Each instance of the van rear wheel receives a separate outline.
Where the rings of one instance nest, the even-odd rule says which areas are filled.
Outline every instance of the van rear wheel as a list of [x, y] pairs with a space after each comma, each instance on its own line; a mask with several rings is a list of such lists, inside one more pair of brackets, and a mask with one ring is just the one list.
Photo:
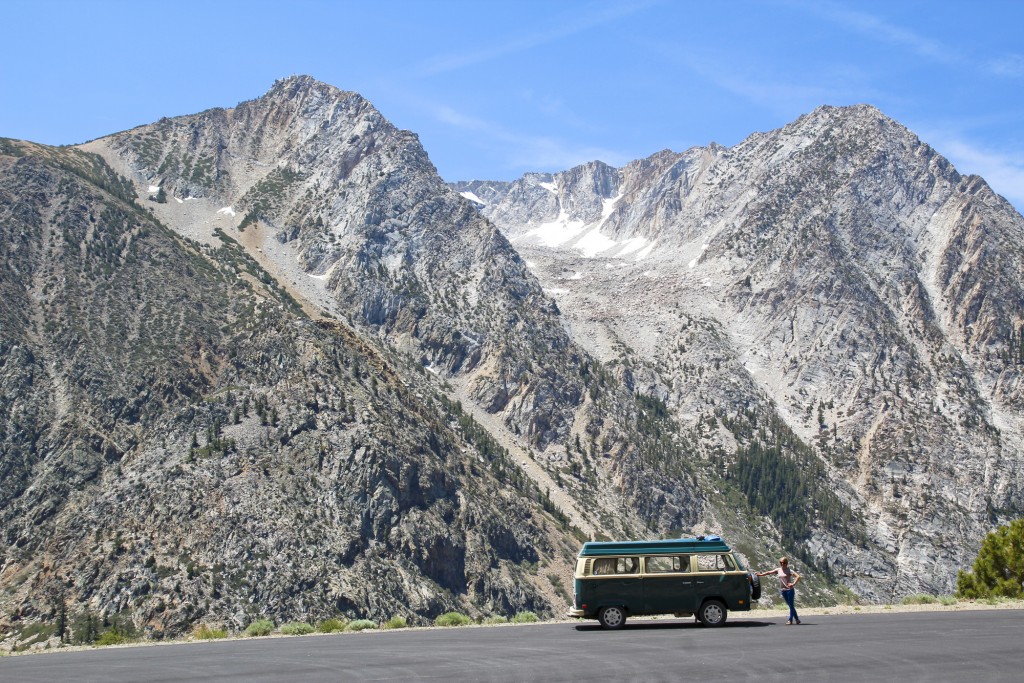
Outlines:
[[704, 626], [715, 627], [723, 625], [726, 621], [727, 617], [727, 610], [725, 604], [718, 600], [707, 600], [701, 607], [698, 613], [698, 617], [700, 621]]
[[626, 621], [626, 613], [623, 608], [616, 606], [602, 608], [598, 613], [598, 620], [603, 628], [613, 630], [621, 629]]

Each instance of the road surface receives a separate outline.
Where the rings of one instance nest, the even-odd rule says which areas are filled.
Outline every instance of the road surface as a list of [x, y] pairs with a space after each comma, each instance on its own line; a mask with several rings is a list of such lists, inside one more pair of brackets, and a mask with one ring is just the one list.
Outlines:
[[68, 681], [126, 682], [257, 681], [638, 681], [801, 681], [805, 683], [865, 681], [987, 681], [1024, 681], [1024, 610], [984, 610], [979, 611], [807, 616], [801, 626], [786, 626], [781, 618], [733, 619], [719, 629], [700, 628], [690, 620], [631, 620], [621, 632], [602, 631], [591, 622], [341, 634], [98, 649], [0, 658], [0, 682], [9, 683]]

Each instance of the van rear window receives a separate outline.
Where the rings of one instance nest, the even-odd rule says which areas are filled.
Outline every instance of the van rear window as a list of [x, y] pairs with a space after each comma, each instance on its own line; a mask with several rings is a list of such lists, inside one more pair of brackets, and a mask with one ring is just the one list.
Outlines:
[[625, 557], [623, 558], [599, 558], [594, 560], [592, 575], [634, 574], [639, 573], [639, 557]]
[[720, 555], [702, 554], [696, 556], [698, 569], [700, 571], [730, 571], [736, 568], [734, 561], [730, 555]]

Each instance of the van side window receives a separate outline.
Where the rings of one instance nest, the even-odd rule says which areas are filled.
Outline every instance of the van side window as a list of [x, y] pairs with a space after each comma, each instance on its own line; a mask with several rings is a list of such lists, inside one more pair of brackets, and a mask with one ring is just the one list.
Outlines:
[[599, 558], [594, 561], [592, 571], [592, 575], [634, 574], [639, 574], [639, 557], [625, 557], [623, 558]]
[[650, 556], [645, 559], [647, 573], [663, 573], [689, 571], [688, 562], [685, 569], [682, 568], [681, 558], [678, 556]]
[[702, 554], [697, 556], [698, 571], [729, 571], [735, 569], [735, 565], [731, 556], [727, 555], [716, 555]]

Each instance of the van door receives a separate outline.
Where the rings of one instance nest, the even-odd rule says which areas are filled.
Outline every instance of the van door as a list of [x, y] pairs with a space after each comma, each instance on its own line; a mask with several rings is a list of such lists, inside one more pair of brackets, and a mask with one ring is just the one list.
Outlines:
[[723, 599], [730, 609], [736, 609], [740, 598], [745, 600], [747, 588], [747, 578], [745, 572], [741, 572], [730, 555], [726, 554], [700, 554], [694, 556], [695, 566], [695, 583], [697, 602], [698, 607], [705, 598], [714, 597]]
[[589, 604], [596, 606], [622, 606], [631, 614], [643, 614], [643, 596], [639, 557], [620, 557], [618, 558], [598, 558], [594, 560], [590, 583]]
[[645, 614], [666, 614], [682, 612], [692, 612], [696, 609], [694, 576], [690, 571], [690, 557], [686, 555], [676, 556], [648, 556], [644, 558], [644, 577], [643, 581]]

